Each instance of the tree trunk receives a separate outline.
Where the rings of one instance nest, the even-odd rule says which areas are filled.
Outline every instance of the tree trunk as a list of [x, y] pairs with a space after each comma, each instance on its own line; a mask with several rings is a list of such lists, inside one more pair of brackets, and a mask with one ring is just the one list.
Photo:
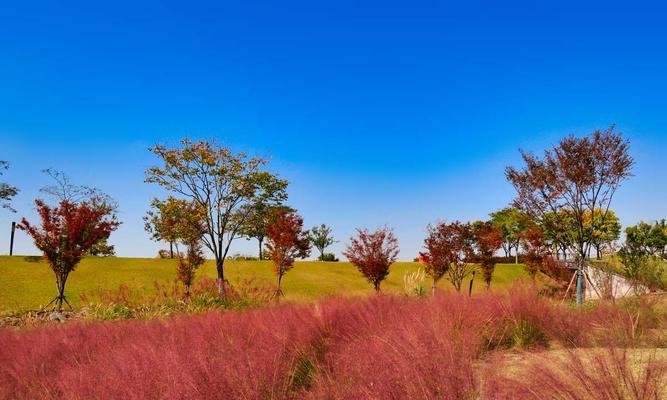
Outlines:
[[174, 257], [173, 246], [173, 242], [170, 241], [169, 243], [170, 247], [170, 258], [173, 259]]
[[374, 282], [374, 287], [377, 295], [378, 293], [378, 296], [381, 292], [380, 287], [380, 282]]
[[259, 257], [258, 257], [261, 262], [263, 259], [262, 248], [263, 240], [263, 236], [262, 238], [258, 238], [259, 248]]
[[601, 250], [600, 245], [596, 245], [596, 257], [599, 261], [601, 258]]
[[519, 264], [518, 259], [518, 248], [515, 252], [515, 264]]
[[190, 285], [185, 285], [185, 294], [184, 292], [185, 298], [186, 300], [190, 300]]
[[276, 297], [276, 301], [279, 302], [281, 295], [282, 297], [281, 283], [283, 275], [281, 272], [278, 276], [278, 281], [277, 288], [275, 296]]
[[57, 274], [56, 279], [58, 294], [55, 300], [55, 307], [58, 312], [62, 311], [63, 302], [66, 302], [64, 292], [66, 282], [68, 277], [68, 273], [64, 273], [59, 276]]
[[220, 257], [216, 257], [216, 263], [217, 279], [219, 294], [221, 298], [225, 298], [225, 290], [224, 267], [224, 261], [225, 260]]
[[436, 290], [436, 283], [437, 283], [435, 278], [433, 278], [432, 285], [432, 296], [435, 296]]

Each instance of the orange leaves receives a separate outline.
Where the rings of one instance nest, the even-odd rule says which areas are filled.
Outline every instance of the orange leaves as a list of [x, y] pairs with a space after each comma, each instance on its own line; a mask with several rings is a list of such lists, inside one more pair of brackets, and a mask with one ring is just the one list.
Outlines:
[[288, 270], [292, 268], [295, 259], [308, 257], [310, 253], [310, 242], [307, 235], [307, 232], [303, 231], [303, 218], [296, 213], [283, 209], [277, 209], [271, 217], [269, 222], [266, 227], [266, 232], [268, 237], [267, 248], [269, 252], [279, 279], [279, 285], [282, 277]]

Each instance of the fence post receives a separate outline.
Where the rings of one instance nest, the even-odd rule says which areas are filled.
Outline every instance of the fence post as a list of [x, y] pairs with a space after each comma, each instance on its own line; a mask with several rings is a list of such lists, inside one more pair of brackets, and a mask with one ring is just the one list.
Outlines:
[[11, 226], [10, 245], [9, 255], [12, 256], [13, 254], [13, 250], [14, 238], [15, 232], [16, 222], [12, 222]]

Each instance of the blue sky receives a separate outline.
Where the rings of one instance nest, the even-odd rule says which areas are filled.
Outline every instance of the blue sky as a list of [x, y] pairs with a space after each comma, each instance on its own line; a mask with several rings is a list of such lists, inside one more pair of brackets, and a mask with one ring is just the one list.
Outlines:
[[[332, 248], [338, 253], [356, 227], [390, 225], [399, 237], [402, 259], [412, 259], [421, 247], [426, 224], [441, 219], [477, 220], [511, 202], [513, 190], [503, 177], [504, 166], [518, 163], [518, 148], [539, 151], [569, 133], [583, 134], [615, 123], [632, 141], [631, 151], [637, 162], [635, 176], [621, 188], [613, 206], [624, 224], [667, 217], [664, 155], [667, 144], [667, 27], [662, 6], [635, 2], [625, 4], [553, 2], [549, 4], [468, 2], [466, 6], [436, 2], [187, 2], [65, 2], [7, 2], [0, 13], [0, 157], [12, 165], [2, 179], [22, 189], [13, 204], [19, 213], [0, 212], [0, 253], [6, 254], [10, 221], [25, 216], [34, 219], [33, 202], [39, 188], [49, 182], [40, 170], [49, 167], [65, 171], [78, 183], [97, 186], [119, 200], [122, 226], [111, 238], [120, 256], [153, 256], [161, 246], [148, 240], [141, 219], [157, 189], [143, 182], [143, 171], [155, 162], [146, 148], [156, 143], [176, 143], [180, 137], [216, 138], [238, 150], [272, 157], [271, 168], [290, 181], [290, 204], [299, 210], [308, 226], [327, 222], [341, 242]], [[17, 234], [16, 253], [36, 253], [26, 235]], [[254, 254], [257, 244], [240, 239], [232, 251]]]

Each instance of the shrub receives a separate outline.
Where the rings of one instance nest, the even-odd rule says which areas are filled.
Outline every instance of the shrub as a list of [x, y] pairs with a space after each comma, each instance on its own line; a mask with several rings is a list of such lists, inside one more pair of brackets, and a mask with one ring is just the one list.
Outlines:
[[337, 262], [340, 260], [332, 253], [323, 253], [322, 255], [317, 258], [321, 261], [330, 262]]
[[157, 258], [163, 259], [167, 259], [172, 258], [170, 250], [166, 249], [161, 249], [158, 251], [158, 255]]

